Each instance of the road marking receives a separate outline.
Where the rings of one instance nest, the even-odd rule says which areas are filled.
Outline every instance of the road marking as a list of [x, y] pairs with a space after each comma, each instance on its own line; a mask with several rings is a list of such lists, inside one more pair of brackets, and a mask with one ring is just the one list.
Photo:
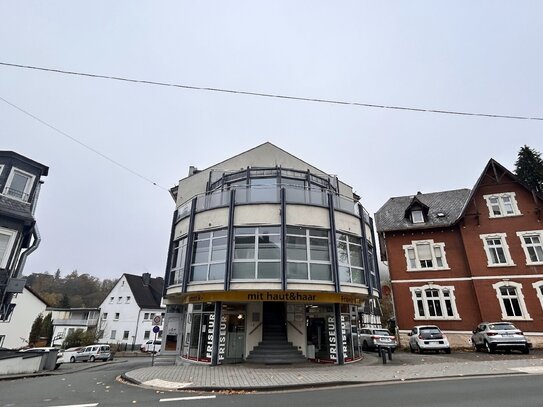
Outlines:
[[526, 373], [533, 374], [539, 374], [543, 373], [543, 366], [528, 366], [526, 367], [510, 368], [510, 370], [512, 370]]
[[175, 401], [194, 400], [209, 399], [213, 399], [217, 397], [215, 396], [194, 396], [190, 397], [186, 397], [172, 398], [160, 399], [159, 402], [168, 402]]
[[98, 406], [99, 403], [93, 403], [89, 404], [80, 404], [74, 405], [50, 406], [48, 407], [93, 407]]

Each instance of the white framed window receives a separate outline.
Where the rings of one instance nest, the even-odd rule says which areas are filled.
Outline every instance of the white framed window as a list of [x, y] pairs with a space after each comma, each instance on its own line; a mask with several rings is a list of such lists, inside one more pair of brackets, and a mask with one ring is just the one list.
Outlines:
[[32, 187], [34, 182], [35, 176], [31, 174], [21, 170], [15, 167], [13, 167], [8, 177], [6, 184], [4, 188], [3, 194], [26, 202], [29, 198]]
[[120, 316], [120, 313], [115, 313], [114, 321], [115, 320], [119, 320]]
[[116, 340], [116, 330], [112, 330], [111, 332], [110, 339], [114, 340], [115, 338]]
[[505, 233], [497, 233], [495, 234], [483, 234], [479, 236], [483, 242], [485, 251], [487, 256], [487, 263], [488, 267], [515, 266], [515, 264], [510, 256], [509, 247], [506, 240], [507, 234]]
[[525, 253], [527, 265], [539, 265], [543, 264], [543, 230], [535, 230], [533, 231], [527, 231], [517, 232], [517, 236], [520, 238], [521, 244]]
[[435, 243], [434, 240], [424, 240], [420, 241], [412, 241], [410, 245], [404, 245], [403, 247], [407, 265], [407, 271], [438, 270], [449, 269], [445, 253], [445, 243], [441, 242]]
[[147, 340], [150, 338], [150, 331], [146, 330], [148, 331], [144, 331], [144, 338], [142, 339]]
[[103, 313], [102, 319], [105, 320], [107, 319], [108, 315], [108, 313]]
[[287, 279], [296, 280], [309, 280], [332, 281], [332, 277], [330, 255], [329, 235], [328, 230], [322, 229], [310, 229], [302, 227], [292, 226], [287, 226], [286, 246], [287, 258]]
[[129, 336], [129, 331], [124, 331], [123, 334], [123, 340], [128, 340]]
[[281, 276], [280, 270], [281, 250], [280, 226], [262, 226], [260, 227], [241, 227], [235, 228], [234, 236], [234, 252], [232, 270], [232, 279], [264, 279], [279, 280]]
[[149, 313], [144, 313], [144, 320], [148, 320], [149, 318]]
[[131, 297], [132, 296], [127, 296], [126, 299], [125, 303], [126, 301], [126, 303], [130, 303]]
[[[5, 339], [5, 335], [0, 335], [0, 347], [2, 347]], [[1, 174], [1, 169], [2, 169], [0, 165], [0, 172]]]
[[0, 164], [0, 175], [1, 175], [3, 171], [4, 165]]
[[0, 268], [6, 268], [13, 247], [17, 236], [17, 231], [0, 227]]
[[339, 233], [337, 235], [337, 249], [339, 270], [339, 276], [340, 282], [343, 282], [357, 284], [366, 284], [364, 269], [362, 246], [362, 242], [360, 237]]
[[543, 281], [539, 281], [532, 284], [532, 285], [536, 291], [536, 294], [540, 302], [542, 309], [543, 307]]
[[117, 303], [121, 303], [122, 302], [122, 298], [124, 297], [120, 296], [119, 295]]
[[194, 234], [194, 240], [192, 256], [192, 263], [190, 273], [190, 282], [209, 281], [224, 281], [226, 266], [227, 238], [227, 230], [224, 229], [207, 232], [199, 232]]
[[531, 318], [526, 307], [522, 290], [522, 284], [508, 281], [503, 281], [494, 284], [491, 286], [495, 289], [502, 313], [502, 320], [531, 320]]
[[172, 254], [171, 271], [171, 278], [170, 280], [171, 284], [180, 284], [183, 282], [184, 274], [185, 263], [187, 250], [187, 239], [186, 237], [174, 242]]
[[436, 319], [449, 320], [459, 320], [460, 318], [456, 305], [456, 301], [454, 293], [455, 286], [441, 286], [433, 284], [429, 284], [419, 287], [410, 287], [414, 309], [415, 320], [432, 320]]
[[412, 210], [411, 213], [411, 218], [413, 223], [424, 223], [424, 216], [422, 210]]
[[483, 197], [486, 201], [489, 212], [489, 218], [496, 218], [521, 215], [517, 202], [516, 198], [516, 194], [513, 192], [508, 192], [506, 193], [495, 194], [489, 195], [484, 195]]

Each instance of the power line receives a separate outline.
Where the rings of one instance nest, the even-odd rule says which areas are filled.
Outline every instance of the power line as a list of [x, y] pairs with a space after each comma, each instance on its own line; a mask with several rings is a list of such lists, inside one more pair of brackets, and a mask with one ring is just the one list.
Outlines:
[[310, 102], [363, 107], [428, 113], [495, 118], [507, 119], [543, 121], [543, 117], [518, 116], [457, 111], [434, 109], [427, 109], [404, 106], [386, 105], [375, 104], [328, 99], [302, 97], [259, 92], [244, 91], [224, 88], [204, 87], [146, 80], [134, 79], [130, 78], [71, 71], [33, 66], [0, 62], [0, 65], [11, 67], [27, 69], [94, 78], [120, 81], [141, 84], [172, 87], [193, 90], [224, 93], [242, 95]]
[[96, 149], [84, 143], [72, 136], [52, 125], [43, 120], [31, 113], [16, 105], [12, 103], [0, 96], [0, 100], [11, 106], [16, 109], [35, 120], [46, 126], [65, 137], [98, 155], [135, 176], [136, 176], [157, 187], [166, 191], [168, 191], [168, 189], [160, 185], [143, 175], [124, 165], [110, 157], [102, 153]]

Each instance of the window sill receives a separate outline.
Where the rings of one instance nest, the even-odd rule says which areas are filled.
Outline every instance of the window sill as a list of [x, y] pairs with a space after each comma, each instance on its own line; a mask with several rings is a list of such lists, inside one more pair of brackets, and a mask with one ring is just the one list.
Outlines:
[[414, 320], [419, 321], [423, 321], [440, 320], [459, 321], [463, 320], [459, 317], [415, 317]]
[[490, 268], [499, 268], [510, 267], [514, 267], [517, 265], [513, 263], [508, 263], [506, 264], [487, 264], [487, 267]]
[[539, 261], [541, 262], [527, 262], [526, 265], [529, 266], [543, 266], [543, 261]]
[[533, 321], [533, 319], [531, 318], [524, 317], [520, 317], [506, 316], [502, 315], [502, 321]]
[[408, 269], [405, 271], [410, 272], [415, 272], [434, 271], [448, 271], [452, 269], [448, 267], [446, 268], [431, 268], [413, 269]]
[[518, 214], [507, 215], [493, 216], [489, 216], [489, 219], [499, 219], [506, 218], [519, 217], [524, 215], [522, 213], [518, 213]]

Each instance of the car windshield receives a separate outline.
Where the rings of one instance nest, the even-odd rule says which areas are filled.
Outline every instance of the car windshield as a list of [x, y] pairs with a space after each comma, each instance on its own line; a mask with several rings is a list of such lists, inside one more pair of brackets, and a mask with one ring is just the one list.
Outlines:
[[388, 331], [386, 330], [375, 330], [374, 333], [375, 335], [379, 335], [388, 336], [390, 335]]
[[516, 330], [516, 328], [514, 325], [507, 323], [500, 323], [496, 324], [491, 324], [487, 327], [492, 330]]
[[420, 335], [424, 338], [431, 338], [429, 337], [440, 338], [441, 336], [441, 331], [437, 328], [421, 328], [420, 331]]

